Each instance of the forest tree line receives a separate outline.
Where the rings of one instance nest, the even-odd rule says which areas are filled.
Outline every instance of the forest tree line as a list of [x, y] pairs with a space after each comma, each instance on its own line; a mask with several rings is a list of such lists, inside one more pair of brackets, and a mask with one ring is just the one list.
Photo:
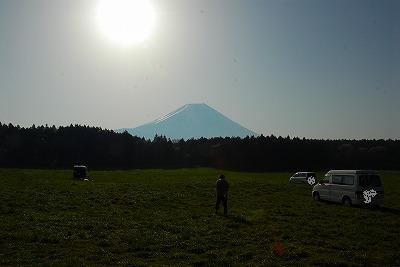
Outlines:
[[28, 128], [0, 123], [0, 167], [11, 168], [45, 168], [70, 169], [74, 165], [86, 165], [90, 169], [106, 170], [121, 169], [167, 168], [212, 167], [232, 170], [247, 171], [313, 171], [333, 169], [400, 169], [400, 140], [329, 140], [266, 136], [239, 138], [222, 138], [179, 140], [171, 140], [161, 136], [157, 136], [152, 140], [132, 136], [126, 132], [120, 133], [105, 129], [78, 125], [72, 125], [65, 127], [33, 126]]

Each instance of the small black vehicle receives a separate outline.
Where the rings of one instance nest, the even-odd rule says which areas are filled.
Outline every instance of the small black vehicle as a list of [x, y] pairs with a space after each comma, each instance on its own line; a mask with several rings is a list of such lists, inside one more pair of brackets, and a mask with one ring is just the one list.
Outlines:
[[86, 166], [80, 165], [75, 165], [73, 171], [73, 177], [76, 179], [83, 180], [88, 179], [88, 171]]

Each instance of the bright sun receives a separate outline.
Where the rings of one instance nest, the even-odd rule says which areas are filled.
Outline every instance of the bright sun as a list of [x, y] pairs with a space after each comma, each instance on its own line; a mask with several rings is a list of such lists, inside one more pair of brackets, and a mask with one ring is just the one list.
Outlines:
[[113, 41], [121, 45], [130, 45], [136, 43], [140, 43], [147, 39], [153, 31], [155, 24], [155, 12], [149, 0], [100, 0], [97, 9], [97, 22], [102, 32]]

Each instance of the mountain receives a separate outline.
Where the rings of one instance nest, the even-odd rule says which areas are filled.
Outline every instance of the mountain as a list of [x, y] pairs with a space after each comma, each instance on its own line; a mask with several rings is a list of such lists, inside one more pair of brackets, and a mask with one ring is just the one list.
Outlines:
[[172, 139], [188, 139], [195, 138], [195, 139], [203, 137], [207, 138], [218, 137], [236, 137], [257, 136], [258, 134], [248, 129], [233, 121], [216, 110], [205, 104], [188, 104], [152, 122], [133, 128], [126, 128], [115, 130], [118, 132], [122, 132], [126, 131], [131, 134], [148, 139], [153, 139], [156, 134], [165, 136]]

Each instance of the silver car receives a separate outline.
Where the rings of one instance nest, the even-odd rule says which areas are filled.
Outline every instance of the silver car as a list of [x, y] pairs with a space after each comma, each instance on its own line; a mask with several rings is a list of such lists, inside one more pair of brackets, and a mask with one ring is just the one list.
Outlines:
[[370, 170], [330, 170], [325, 176], [323, 180], [313, 187], [312, 196], [315, 201], [324, 200], [342, 203], [346, 206], [357, 205], [365, 205], [382, 206], [384, 201], [384, 189], [378, 172]]
[[308, 178], [313, 177], [315, 182], [316, 174], [313, 172], [297, 172], [297, 173], [290, 177], [289, 182], [292, 183], [308, 183]]

